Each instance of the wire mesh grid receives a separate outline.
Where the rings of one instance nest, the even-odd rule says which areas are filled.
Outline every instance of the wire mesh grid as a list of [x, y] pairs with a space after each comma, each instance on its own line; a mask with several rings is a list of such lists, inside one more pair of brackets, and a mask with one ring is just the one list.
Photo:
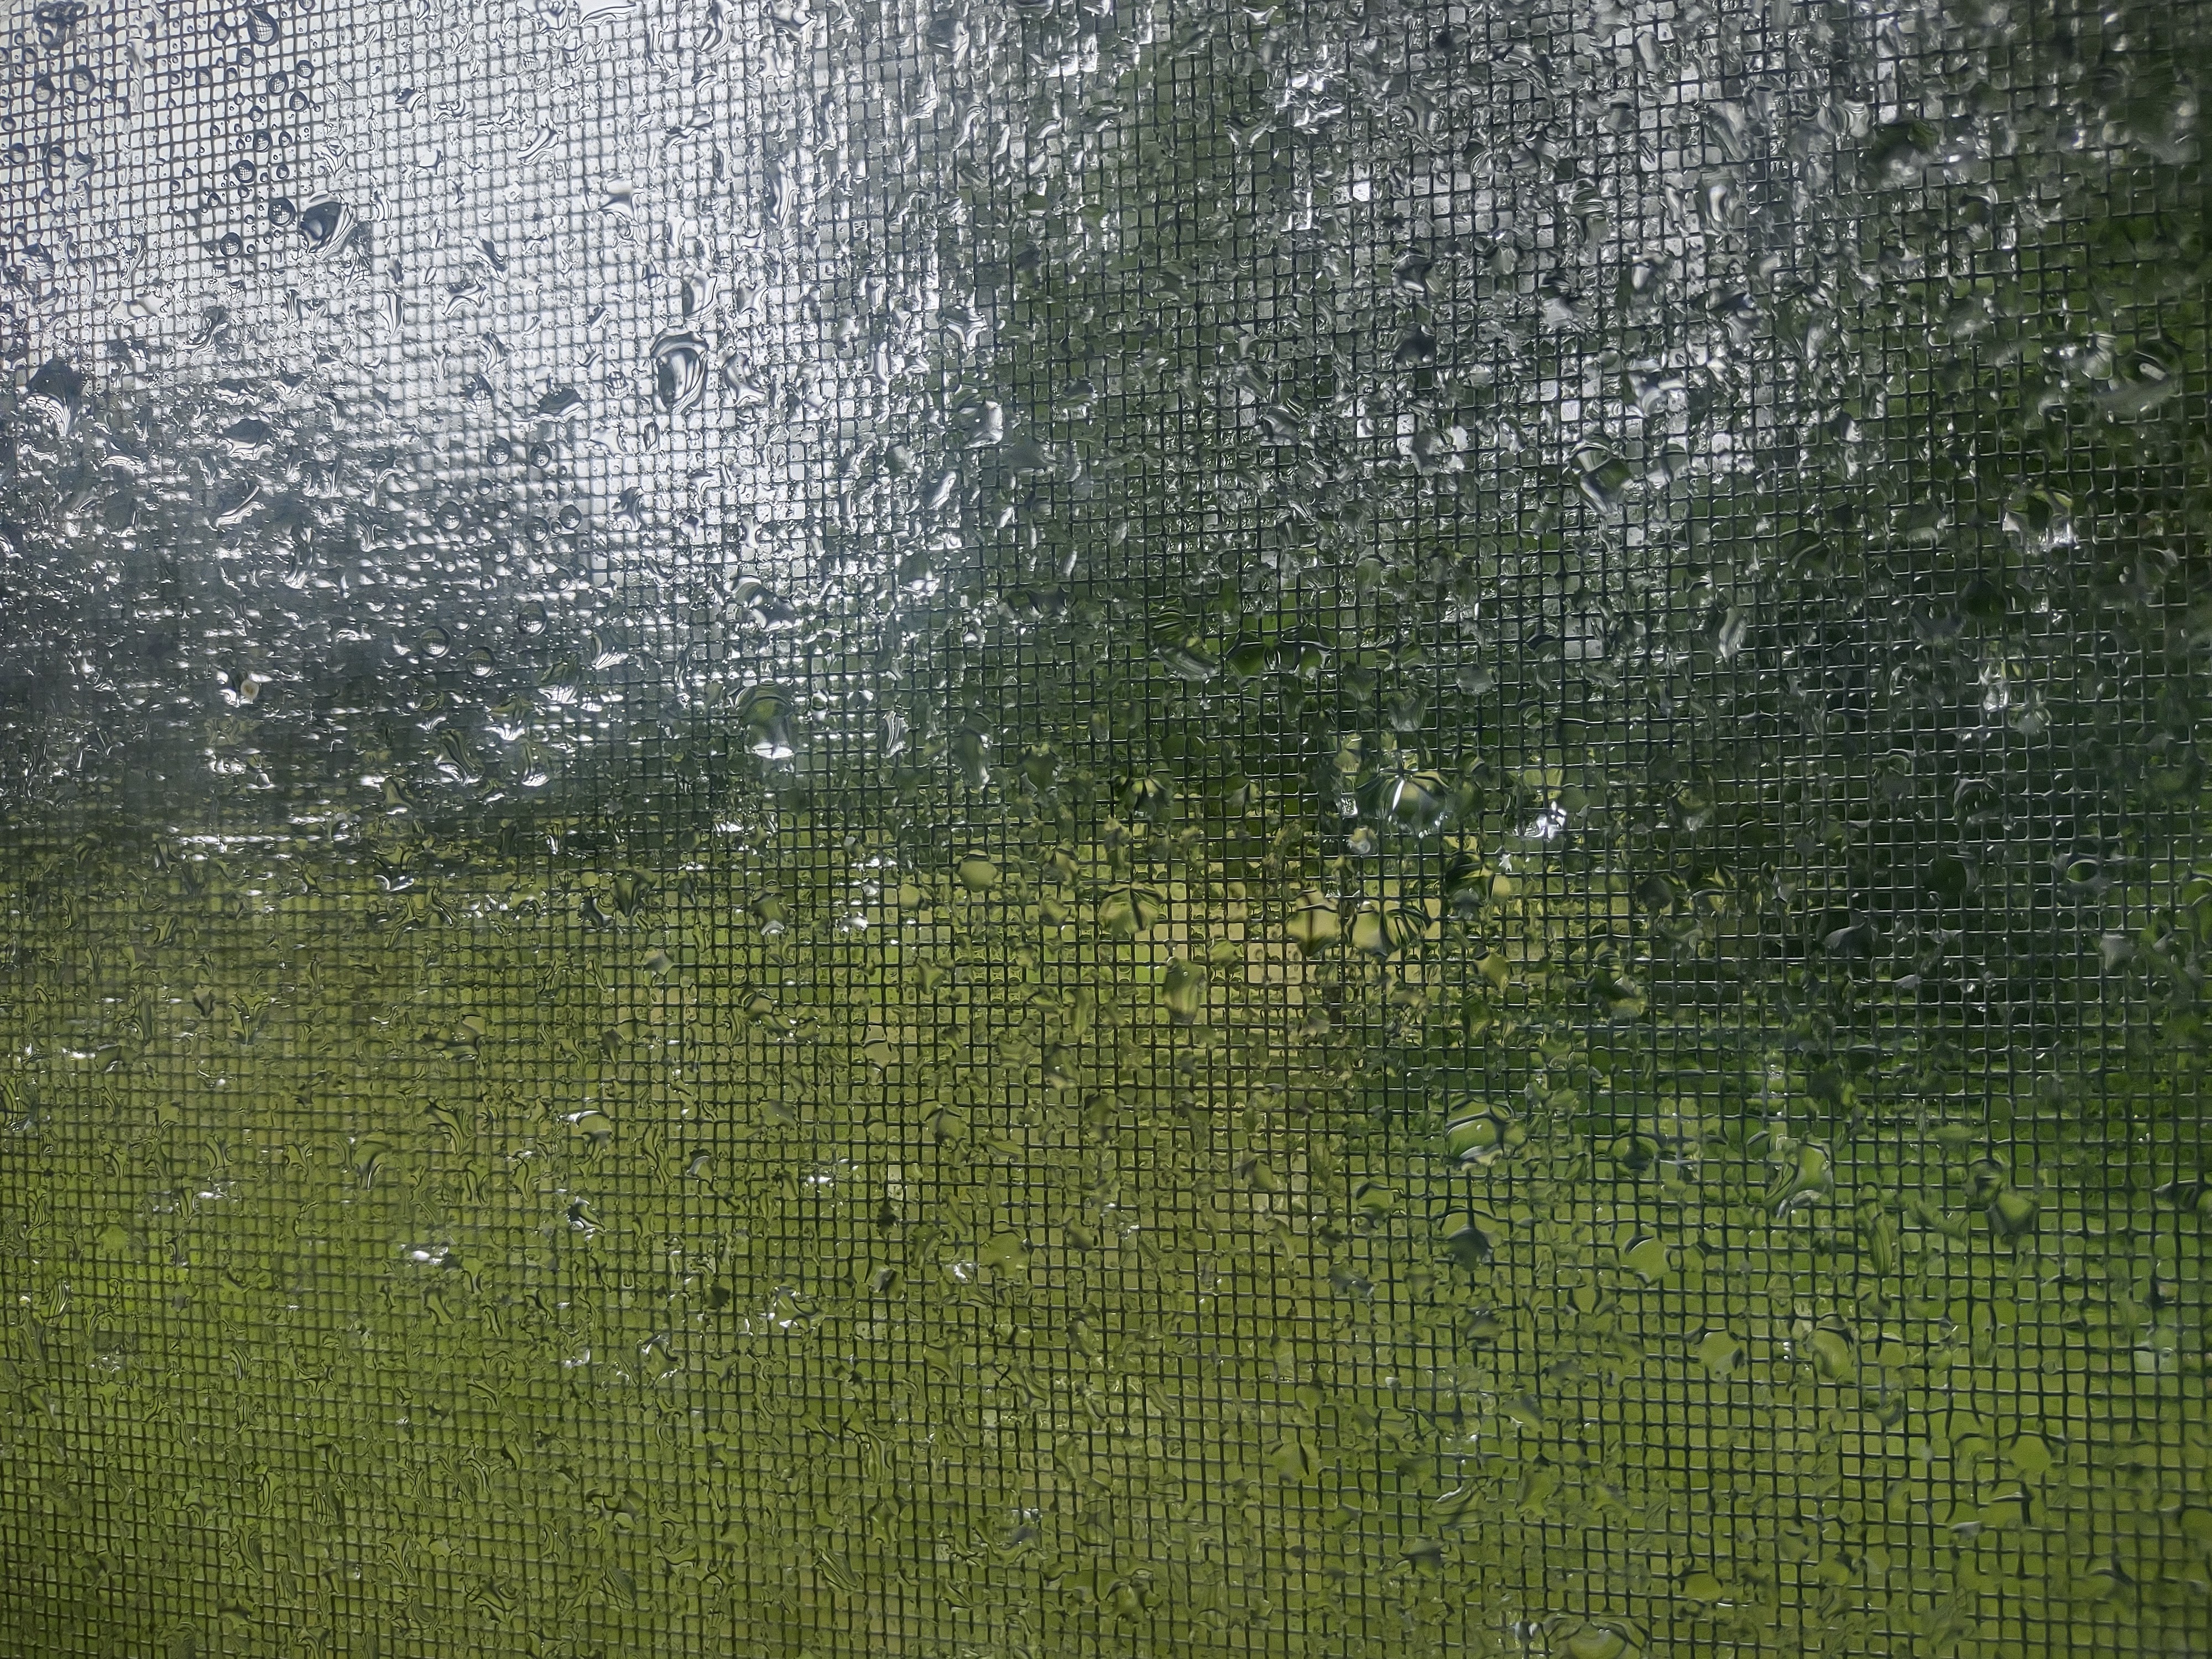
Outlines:
[[2207, 397], [2199, 105], [2212, 19], [2200, 6], [1035, 3], [49, 4], [12, 17], [4, 83], [5, 449], [0, 452], [0, 892], [5, 892], [0, 1632], [23, 1654], [1663, 1653], [2195, 1654], [2211, 1638], [2199, 1217], [2212, 1203], [2198, 1117], [2212, 864], [2203, 842]]

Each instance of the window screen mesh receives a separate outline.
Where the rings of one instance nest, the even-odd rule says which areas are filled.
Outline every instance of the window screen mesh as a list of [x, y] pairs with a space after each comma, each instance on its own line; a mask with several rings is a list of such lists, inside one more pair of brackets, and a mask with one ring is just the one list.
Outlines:
[[46, 2], [9, 12], [0, 155], [0, 1646], [22, 1655], [679, 1656], [2203, 1654], [2212, 1639], [2202, 1109], [2212, 900], [2203, 738], [2212, 624], [2201, 3], [1578, 3], [653, 0]]

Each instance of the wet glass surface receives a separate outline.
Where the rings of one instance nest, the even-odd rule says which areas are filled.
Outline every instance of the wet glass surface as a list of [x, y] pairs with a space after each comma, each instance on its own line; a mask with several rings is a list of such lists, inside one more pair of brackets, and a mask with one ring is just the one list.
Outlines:
[[679, 0], [205, 8], [54, 0], [10, 14], [0, 130], [0, 1647], [47, 1655], [679, 1656], [2199, 1654], [2212, 1639], [2203, 1243], [2212, 471], [2200, 99], [2212, 62], [2205, 5], [1174, 4]]

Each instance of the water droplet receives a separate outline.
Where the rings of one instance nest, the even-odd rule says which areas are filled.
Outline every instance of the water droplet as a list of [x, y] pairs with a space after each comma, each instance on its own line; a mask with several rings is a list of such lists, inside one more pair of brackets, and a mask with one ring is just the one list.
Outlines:
[[750, 730], [749, 751], [763, 761], [784, 762], [794, 757], [797, 746], [787, 709], [787, 702], [779, 687], [755, 687], [740, 701], [738, 715]]
[[550, 418], [558, 418], [571, 413], [581, 406], [584, 401], [582, 395], [574, 386], [563, 386], [549, 390], [538, 400], [537, 411], [540, 416]]
[[234, 708], [248, 707], [256, 703], [264, 687], [268, 683], [266, 676], [250, 671], [223, 673], [220, 678], [219, 684], [221, 694], [226, 704]]
[[651, 346], [656, 395], [663, 409], [672, 413], [680, 413], [697, 404], [707, 382], [709, 351], [707, 343], [692, 333], [678, 331], [663, 334]]
[[1493, 1109], [1462, 1103], [1445, 1126], [1446, 1154], [1469, 1169], [1486, 1167], [1526, 1145], [1528, 1130], [1508, 1108]]
[[1267, 1462], [1280, 1481], [1294, 1484], [1304, 1484], [1317, 1478], [1322, 1467], [1317, 1446], [1309, 1436], [1289, 1436], [1279, 1442], [1268, 1455]]
[[273, 437], [273, 432], [267, 422], [249, 417], [235, 422], [225, 428], [222, 434], [224, 443], [234, 453], [242, 457], [258, 456], [265, 452]]
[[1445, 1213], [1436, 1227], [1447, 1258], [1461, 1267], [1471, 1270], [1488, 1266], [1495, 1258], [1497, 1240], [1483, 1218], [1462, 1210]]
[[1126, 886], [1107, 892], [1098, 902], [1097, 915], [1101, 929], [1109, 937], [1127, 942], [1150, 930], [1161, 920], [1165, 909], [1164, 899], [1158, 893], [1138, 886]]
[[956, 765], [963, 779], [969, 787], [980, 789], [988, 785], [991, 775], [990, 764], [991, 740], [988, 734], [964, 726], [954, 733], [951, 746]]
[[1399, 257], [1393, 264], [1391, 272], [1394, 282], [1401, 290], [1425, 296], [1429, 293], [1429, 279], [1435, 264], [1433, 257], [1419, 250], [1409, 250]]
[[996, 886], [1000, 879], [1000, 869], [992, 860], [981, 855], [971, 855], [959, 861], [956, 873], [962, 886], [972, 893], [985, 892]]
[[1307, 957], [1316, 956], [1340, 936], [1342, 927], [1336, 901], [1316, 890], [1306, 894], [1292, 909], [1286, 931], [1292, 940]]
[[1384, 813], [1394, 823], [1413, 834], [1425, 836], [1438, 833], [1450, 818], [1453, 803], [1450, 790], [1442, 775], [1431, 770], [1413, 770], [1384, 775], [1381, 803]]
[[1634, 1240], [1621, 1250], [1621, 1264], [1647, 1284], [1656, 1284], [1668, 1277], [1674, 1267], [1674, 1257], [1664, 1240], [1656, 1237], [1644, 1237]]
[[2015, 1437], [2007, 1450], [2007, 1460], [2020, 1474], [2029, 1479], [2035, 1479], [2047, 1473], [2052, 1466], [2054, 1458], [2048, 1444], [2042, 1437], [2032, 1433], [2024, 1433]]
[[1942, 141], [1936, 129], [1927, 121], [1913, 118], [1891, 123], [1877, 130], [1864, 153], [1868, 161], [1893, 183], [1903, 183], [1929, 166]]
[[1203, 683], [1212, 678], [1219, 671], [1219, 662], [1211, 653], [1196, 644], [1170, 644], [1161, 648], [1157, 653], [1160, 661], [1177, 678], [1194, 684]]
[[1814, 1329], [1804, 1343], [1805, 1354], [1812, 1360], [1815, 1375], [1825, 1381], [1838, 1382], [1851, 1381], [1856, 1375], [1854, 1349], [1851, 1340], [1844, 1333], [1825, 1326]]
[[995, 446], [1003, 441], [1006, 423], [1004, 409], [999, 402], [988, 398], [969, 398], [954, 405], [948, 412], [948, 420], [954, 435], [968, 448], [980, 448]]
[[1726, 1379], [1743, 1354], [1742, 1345], [1724, 1329], [1711, 1329], [1703, 1334], [1692, 1347], [1691, 1357], [1715, 1379]]
[[87, 15], [88, 8], [79, 0], [43, 0], [32, 11], [40, 46], [49, 52], [58, 51], [68, 44], [78, 25]]
[[1163, 999], [1172, 1018], [1177, 1024], [1194, 1024], [1205, 1010], [1209, 976], [1204, 969], [1183, 957], [1177, 957], [1170, 963], [1163, 984]]
[[319, 252], [334, 248], [342, 243], [353, 222], [351, 209], [337, 200], [326, 200], [312, 205], [299, 213], [297, 220], [298, 229], [310, 248]]
[[957, 9], [942, 9], [934, 15], [928, 24], [926, 37], [929, 45], [938, 52], [957, 58], [966, 54], [970, 40], [969, 27], [964, 16]]
[[221, 526], [238, 524], [247, 517], [260, 495], [260, 481], [257, 477], [229, 481], [217, 490], [213, 520]]
[[1415, 911], [1397, 904], [1371, 900], [1364, 902], [1354, 912], [1349, 939], [1353, 948], [1378, 957], [1387, 957], [1415, 945], [1425, 930], [1426, 919]]
[[1601, 1625], [1583, 1625], [1565, 1636], [1559, 1650], [1564, 1659], [1626, 1659], [1633, 1646], [1627, 1635], [1619, 1629]]
[[2033, 1197], [2016, 1189], [2008, 1188], [1991, 1200], [1987, 1208], [1987, 1214], [1993, 1230], [2002, 1238], [2009, 1242], [2024, 1237], [2035, 1230], [2040, 1206]]
[[1608, 969], [1601, 969], [1592, 975], [1590, 982], [1593, 1000], [1610, 1019], [1624, 1021], [1638, 1018], [1644, 1012], [1646, 1005], [1642, 988], [1626, 976]]
[[57, 357], [46, 362], [31, 377], [26, 388], [26, 401], [32, 409], [51, 421], [63, 434], [69, 434], [81, 410], [86, 381], [82, 372], [67, 360]]

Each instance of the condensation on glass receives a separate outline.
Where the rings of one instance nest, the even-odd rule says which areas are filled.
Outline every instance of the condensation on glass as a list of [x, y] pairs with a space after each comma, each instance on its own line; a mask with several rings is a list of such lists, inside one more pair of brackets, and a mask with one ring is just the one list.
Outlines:
[[2203, 1654], [2212, 1639], [2203, 1242], [2212, 482], [2202, 128], [2212, 14], [2202, 0], [1164, 3], [1164, 0], [45, 0], [9, 9], [0, 131], [0, 1649], [63, 1656], [1518, 1656]]

